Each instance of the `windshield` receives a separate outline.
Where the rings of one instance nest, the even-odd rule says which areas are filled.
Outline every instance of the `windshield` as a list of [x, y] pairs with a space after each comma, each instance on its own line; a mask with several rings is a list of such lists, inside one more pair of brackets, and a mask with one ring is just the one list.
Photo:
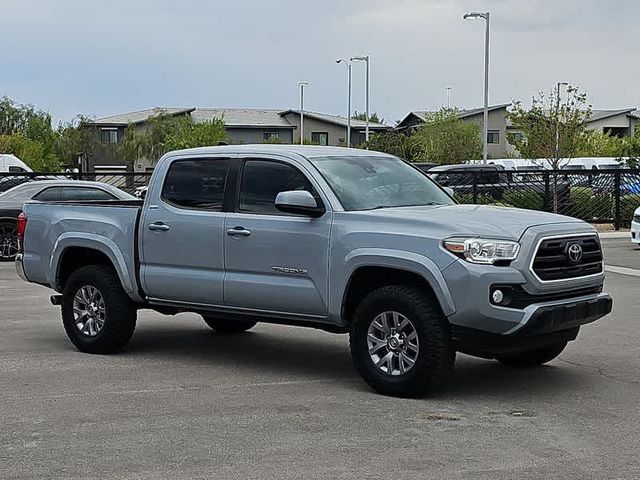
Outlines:
[[423, 173], [395, 157], [369, 156], [330, 156], [310, 158], [311, 162], [315, 165], [335, 193], [345, 210], [368, 210], [382, 208], [429, 205], [448, 205], [456, 203], [430, 179]]

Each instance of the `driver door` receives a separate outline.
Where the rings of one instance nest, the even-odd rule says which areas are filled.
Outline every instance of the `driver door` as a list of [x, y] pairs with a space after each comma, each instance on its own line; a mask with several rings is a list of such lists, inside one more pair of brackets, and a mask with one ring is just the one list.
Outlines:
[[225, 221], [225, 264], [224, 297], [225, 305], [244, 309], [319, 317], [326, 317], [327, 310], [329, 234], [331, 221], [331, 211], [318, 218], [285, 213], [275, 209], [275, 198], [279, 192], [303, 189], [312, 192], [318, 201], [322, 201], [307, 174], [296, 163], [279, 158], [242, 158], [240, 176], [234, 211], [227, 214]]

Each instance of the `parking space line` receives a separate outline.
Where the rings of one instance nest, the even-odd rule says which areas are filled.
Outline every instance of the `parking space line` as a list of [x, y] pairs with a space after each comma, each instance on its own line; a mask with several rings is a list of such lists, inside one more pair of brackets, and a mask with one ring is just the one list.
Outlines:
[[632, 276], [640, 277], [640, 270], [624, 267], [606, 265], [605, 267], [605, 271], [608, 272], [615, 273]]

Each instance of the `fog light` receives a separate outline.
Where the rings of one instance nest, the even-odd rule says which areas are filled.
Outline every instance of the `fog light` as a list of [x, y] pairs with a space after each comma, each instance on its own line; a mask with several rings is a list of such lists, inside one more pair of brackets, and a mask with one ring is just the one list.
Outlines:
[[500, 304], [503, 300], [504, 299], [504, 295], [502, 291], [500, 290], [495, 290], [492, 294], [492, 299], [493, 303], [498, 304]]

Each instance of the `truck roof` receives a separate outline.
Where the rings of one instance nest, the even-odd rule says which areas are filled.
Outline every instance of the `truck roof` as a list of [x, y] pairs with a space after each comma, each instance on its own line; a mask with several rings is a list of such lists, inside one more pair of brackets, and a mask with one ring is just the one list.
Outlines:
[[326, 156], [372, 156], [389, 157], [390, 155], [384, 153], [362, 149], [354, 148], [306, 145], [264, 144], [248, 144], [246, 145], [226, 145], [194, 148], [170, 152], [167, 155], [190, 153], [207, 155], [224, 153], [235, 154], [275, 154], [279, 153], [284, 154], [297, 154], [307, 158]]

